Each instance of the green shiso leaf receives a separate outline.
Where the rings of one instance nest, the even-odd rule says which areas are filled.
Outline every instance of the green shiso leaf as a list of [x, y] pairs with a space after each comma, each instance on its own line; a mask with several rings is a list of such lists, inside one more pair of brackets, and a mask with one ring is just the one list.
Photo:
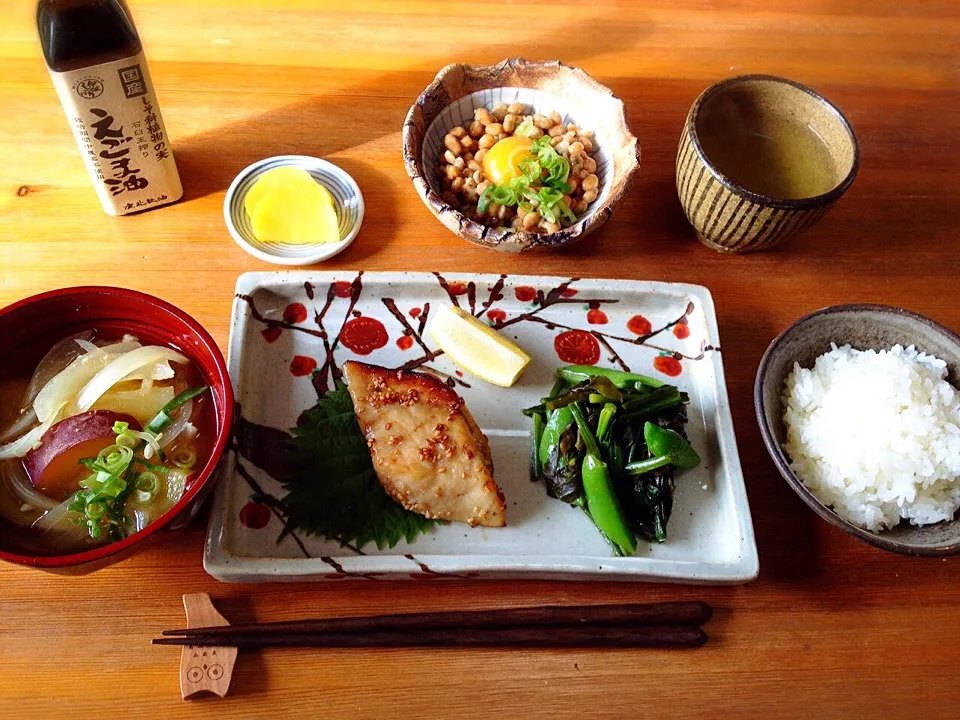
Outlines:
[[377, 479], [367, 444], [356, 418], [351, 398], [344, 384], [338, 382], [335, 389], [326, 393], [314, 407], [304, 412], [292, 432], [289, 461], [290, 472], [283, 485], [287, 493], [282, 502], [285, 507], [286, 525], [281, 538], [294, 529], [309, 535], [317, 535], [360, 547], [372, 542], [379, 548], [393, 547], [402, 539], [411, 541], [436, 523], [404, 508], [387, 495]]

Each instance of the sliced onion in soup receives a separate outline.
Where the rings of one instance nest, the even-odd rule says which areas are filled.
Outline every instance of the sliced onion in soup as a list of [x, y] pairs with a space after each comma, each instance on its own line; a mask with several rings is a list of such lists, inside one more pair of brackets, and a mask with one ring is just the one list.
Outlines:
[[22, 399], [19, 412], [6, 423], [0, 426], [0, 444], [20, 436], [38, 421], [32, 405], [38, 393], [53, 377], [61, 372], [82, 353], [78, 343], [89, 342], [94, 335], [93, 331], [86, 331], [58, 341], [44, 356], [37, 365]]
[[101, 348], [91, 341], [81, 338], [77, 338], [76, 343], [82, 348], [84, 352], [88, 354], [97, 352]]
[[0, 479], [12, 495], [22, 504], [26, 504], [39, 511], [47, 511], [57, 506], [58, 502], [39, 492], [33, 487], [25, 470], [19, 461], [5, 461], [0, 463]]
[[90, 538], [86, 526], [80, 526], [72, 522], [71, 516], [76, 514], [69, 510], [72, 498], [57, 505], [45, 513], [33, 523], [32, 527], [45, 533], [51, 549], [58, 552], [70, 552], [89, 545], [93, 542]]
[[0, 460], [24, 456], [33, 446], [40, 442], [43, 435], [58, 420], [63, 404], [53, 410], [52, 414], [47, 420], [13, 441], [4, 445], [0, 445]]
[[183, 432], [189, 423], [193, 409], [193, 400], [189, 400], [176, 411], [178, 413], [173, 424], [163, 432], [160, 440], [161, 446], [164, 450], [171, 445]]
[[169, 402], [176, 396], [173, 387], [167, 386], [155, 386], [145, 393], [142, 389], [128, 390], [120, 389], [115, 386], [102, 395], [92, 406], [91, 410], [109, 410], [119, 413], [131, 415], [144, 426]]
[[[102, 395], [118, 382], [122, 381], [129, 374], [147, 365], [155, 364], [163, 360], [185, 365], [189, 363], [187, 358], [169, 348], [161, 346], [143, 346], [122, 355], [113, 360], [92, 377], [82, 389], [77, 400], [77, 406], [80, 412], [86, 412], [97, 400]], [[38, 418], [40, 413], [38, 409]]]
[[168, 360], [164, 359], [155, 363], [146, 365], [130, 373], [122, 379], [122, 381], [143, 380], [152, 380], [159, 381], [172, 379], [175, 375], [175, 371], [170, 365]]
[[101, 371], [116, 359], [141, 348], [139, 343], [120, 343], [100, 348], [95, 352], [83, 354], [50, 380], [38, 393], [33, 404], [38, 420], [43, 423], [48, 419], [55, 408], [61, 407], [68, 402]]

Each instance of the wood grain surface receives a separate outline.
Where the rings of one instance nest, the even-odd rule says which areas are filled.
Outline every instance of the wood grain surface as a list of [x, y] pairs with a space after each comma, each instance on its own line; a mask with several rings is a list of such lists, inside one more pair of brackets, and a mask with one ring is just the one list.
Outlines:
[[[272, 268], [243, 253], [229, 238], [222, 220], [223, 191], [239, 169], [262, 156], [293, 152], [327, 157], [353, 174], [367, 198], [366, 222], [354, 245], [324, 268], [559, 274], [691, 282], [708, 286], [715, 297], [730, 395], [760, 552], [760, 578], [743, 587], [695, 588], [637, 584], [494, 582], [224, 585], [205, 575], [201, 563], [205, 521], [168, 535], [132, 559], [88, 577], [66, 578], [9, 566], [0, 567], [0, 717], [282, 718], [577, 717], [605, 718], [959, 717], [960, 561], [899, 557], [868, 547], [819, 521], [781, 480], [761, 445], [751, 399], [757, 361], [774, 335], [802, 314], [828, 304], [864, 301], [901, 305], [960, 330], [957, 275], [960, 240], [960, 120], [960, 5], [954, 1], [734, 0], [473, 3], [400, 0], [148, 0], [132, 2], [186, 190], [181, 204], [117, 220], [102, 213], [40, 57], [30, 0], [4, 0], [0, 8], [0, 305], [47, 289], [89, 283], [124, 285], [159, 295], [194, 315], [225, 348], [233, 284], [242, 271]], [[580, 65], [622, 98], [643, 151], [639, 181], [608, 225], [581, 245], [547, 255], [509, 257], [466, 244], [444, 229], [424, 208], [402, 169], [399, 130], [408, 107], [440, 67], [451, 61], [492, 62], [517, 55]], [[811, 233], [770, 253], [722, 258], [695, 242], [673, 189], [674, 155], [685, 115], [696, 94], [717, 78], [744, 72], [784, 74], [821, 90], [847, 113], [862, 142], [862, 169], [850, 192]], [[178, 649], [148, 646], [159, 629], [183, 626], [182, 593], [208, 592], [231, 623], [355, 614], [571, 603], [705, 599], [717, 608], [708, 646], [692, 651], [323, 650], [242, 652], [228, 698], [181, 702], [178, 690]]]

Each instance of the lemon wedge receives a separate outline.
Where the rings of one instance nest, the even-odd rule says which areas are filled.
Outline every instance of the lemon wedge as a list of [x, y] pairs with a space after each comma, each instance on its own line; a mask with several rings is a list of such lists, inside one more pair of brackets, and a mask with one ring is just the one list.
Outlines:
[[438, 308], [430, 326], [430, 335], [439, 346], [455, 363], [474, 376], [501, 387], [509, 387], [514, 384], [531, 360], [531, 356], [480, 320], [459, 308], [443, 305]]

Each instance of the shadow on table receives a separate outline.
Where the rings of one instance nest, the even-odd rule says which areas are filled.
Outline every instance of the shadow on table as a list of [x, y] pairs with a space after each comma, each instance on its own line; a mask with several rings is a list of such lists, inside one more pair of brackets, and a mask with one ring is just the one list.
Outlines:
[[[262, 114], [231, 123], [182, 139], [175, 147], [177, 163], [185, 190], [184, 200], [189, 200], [225, 190], [240, 170], [255, 161], [272, 155], [299, 154], [324, 157], [337, 154], [400, 132], [408, 109], [440, 68], [449, 62], [489, 63], [520, 55], [533, 59], [560, 59], [569, 64], [580, 64], [599, 54], [617, 53], [634, 45], [643, 37], [612, 18], [594, 17], [561, 27], [525, 47], [498, 45], [468, 47], [454, 58], [437, 58], [411, 68], [384, 73], [367, 82], [341, 88], [330, 94], [312, 97]], [[225, 86], [241, 89], [245, 85], [241, 67], [227, 74], [222, 79]], [[397, 139], [396, 162], [401, 165], [400, 143]], [[337, 132], [325, 132], [335, 124]], [[590, 27], [592, 32], [584, 33], [583, 27]]]

